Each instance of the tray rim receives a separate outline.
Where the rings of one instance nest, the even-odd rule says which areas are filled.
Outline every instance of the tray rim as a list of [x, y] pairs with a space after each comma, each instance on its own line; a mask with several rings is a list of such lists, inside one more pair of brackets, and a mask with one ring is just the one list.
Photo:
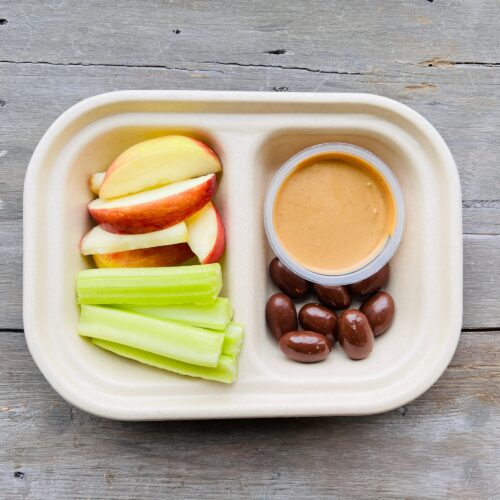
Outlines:
[[332, 411], [326, 406], [319, 407], [299, 408], [289, 404], [284, 406], [281, 411], [263, 405], [250, 412], [243, 408], [234, 407], [223, 414], [216, 408], [211, 408], [202, 415], [187, 414], [174, 412], [153, 414], [148, 409], [147, 414], [104, 405], [99, 406], [67, 388], [44, 357], [42, 347], [32, 332], [36, 329], [30, 309], [25, 305], [30, 303], [35, 279], [28, 270], [33, 269], [34, 259], [30, 249], [31, 226], [36, 223], [36, 214], [31, 208], [29, 202], [42, 160], [59, 134], [64, 133], [71, 124], [102, 107], [132, 101], [209, 101], [213, 103], [231, 102], [238, 103], [303, 103], [307, 104], [322, 103], [354, 103], [358, 105], [372, 105], [387, 109], [413, 123], [439, 149], [453, 182], [450, 191], [452, 198], [451, 205], [461, 206], [461, 186], [455, 162], [445, 141], [433, 126], [420, 114], [404, 104], [386, 97], [363, 93], [285, 93], [238, 91], [160, 90], [121, 90], [96, 95], [76, 103], [60, 115], [47, 130], [35, 149], [26, 172], [23, 197], [23, 309], [24, 331], [29, 351], [39, 369], [50, 384], [62, 397], [73, 405], [98, 416], [120, 420], [150, 420], [228, 418], [340, 415], [361, 415], [382, 413], [406, 404], [426, 392], [445, 371], [455, 352], [460, 336], [462, 321], [463, 297], [463, 266], [462, 215], [461, 210], [457, 210], [451, 223], [454, 230], [454, 241], [461, 243], [454, 248], [457, 263], [454, 275], [459, 289], [454, 294], [461, 299], [456, 305], [460, 313], [454, 320], [454, 336], [442, 351], [440, 367], [426, 377], [424, 383], [416, 384], [413, 389], [379, 406], [355, 411]]

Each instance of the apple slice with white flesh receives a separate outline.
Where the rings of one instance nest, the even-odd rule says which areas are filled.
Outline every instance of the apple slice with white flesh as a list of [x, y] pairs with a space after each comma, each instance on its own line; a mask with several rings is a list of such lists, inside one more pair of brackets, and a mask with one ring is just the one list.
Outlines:
[[118, 268], [141, 267], [160, 267], [177, 266], [182, 264], [194, 255], [187, 243], [178, 243], [173, 245], [144, 248], [113, 253], [101, 254], [97, 254], [93, 255], [95, 263], [98, 268]]
[[219, 213], [212, 202], [208, 202], [202, 209], [187, 219], [186, 221], [188, 232], [188, 244], [193, 252], [202, 264], [206, 264], [218, 262], [224, 252], [225, 242], [225, 231], [223, 223]]
[[146, 233], [163, 229], [181, 222], [202, 208], [211, 198], [215, 192], [217, 186], [215, 174], [209, 174], [204, 176], [182, 181], [142, 192], [110, 200], [96, 199], [89, 203], [88, 207], [90, 213], [97, 223], [102, 225], [109, 231], [128, 234]]
[[99, 172], [91, 175], [89, 182], [89, 185], [90, 189], [94, 194], [99, 195], [100, 188], [104, 179], [106, 173], [104, 172]]
[[80, 250], [83, 255], [106, 254], [169, 245], [173, 245], [187, 242], [188, 238], [187, 226], [183, 221], [177, 224], [162, 230], [141, 234], [119, 234], [107, 231], [100, 226], [96, 226], [91, 230], [81, 239]]
[[127, 149], [115, 159], [108, 169], [99, 192], [100, 198], [107, 199], [119, 197], [164, 185], [220, 171], [222, 167], [220, 161], [215, 152], [203, 143], [190, 137], [175, 135], [169, 135], [141, 142]]

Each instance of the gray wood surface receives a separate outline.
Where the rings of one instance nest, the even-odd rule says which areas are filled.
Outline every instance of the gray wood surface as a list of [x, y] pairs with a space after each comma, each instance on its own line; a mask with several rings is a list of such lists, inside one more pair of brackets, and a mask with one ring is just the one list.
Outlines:
[[[500, 4], [499, 0], [373, 0], [277, 2], [260, 1], [166, 2], [160, 1], [0, 1], [0, 339], [0, 496], [7, 498], [314, 498], [339, 497], [500, 498], [500, 305], [498, 287], [500, 280]], [[457, 354], [443, 377], [422, 397], [403, 408], [373, 417], [202, 422], [120, 423], [96, 418], [70, 407], [49, 387], [30, 358], [22, 331], [22, 192], [25, 169], [35, 146], [47, 127], [61, 112], [82, 98], [112, 90], [130, 88], [369, 92], [397, 99], [420, 111], [442, 133], [456, 159], [462, 183], [464, 227], [464, 330]]]

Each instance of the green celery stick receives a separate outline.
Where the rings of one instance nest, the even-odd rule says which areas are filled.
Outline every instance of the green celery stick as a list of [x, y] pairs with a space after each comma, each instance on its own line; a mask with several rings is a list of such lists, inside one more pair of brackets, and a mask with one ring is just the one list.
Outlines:
[[153, 305], [163, 305], [193, 303], [198, 304], [208, 304], [213, 303], [219, 293], [222, 286], [221, 268], [218, 263], [213, 264], [171, 267], [145, 268], [107, 268], [82, 270], [78, 275], [77, 284], [78, 302], [82, 304], [120, 304]]
[[172, 321], [152, 318], [111, 307], [82, 305], [78, 331], [79, 335], [118, 343], [184, 362], [209, 367], [217, 367], [224, 339], [223, 333], [180, 324]]
[[217, 330], [225, 330], [229, 324], [233, 315], [233, 310], [228, 298], [218, 297], [212, 304], [204, 305], [187, 304], [164, 306], [149, 306], [123, 305], [119, 308], [148, 316], [163, 319], [173, 320], [181, 323], [199, 327]]
[[234, 356], [221, 355], [217, 366], [213, 368], [199, 366], [174, 360], [167, 357], [155, 354], [116, 343], [92, 338], [91, 342], [100, 347], [121, 356], [152, 366], [180, 374], [226, 383], [231, 383], [236, 379], [237, 373], [237, 362]]
[[237, 357], [241, 350], [243, 342], [244, 334], [244, 326], [238, 323], [232, 322], [228, 326], [224, 333], [224, 342], [222, 348], [222, 354]]

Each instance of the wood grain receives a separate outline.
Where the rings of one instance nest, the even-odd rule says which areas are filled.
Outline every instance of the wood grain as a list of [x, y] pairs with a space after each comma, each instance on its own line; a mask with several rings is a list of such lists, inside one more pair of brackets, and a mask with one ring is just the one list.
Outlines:
[[367, 417], [136, 423], [120, 423], [97, 418], [70, 407], [55, 394], [40, 375], [26, 350], [22, 332], [3, 332], [2, 337], [2, 376], [0, 380], [0, 393], [5, 394], [0, 411], [0, 464], [0, 491], [9, 492], [9, 498], [208, 498], [219, 499], [250, 498], [447, 498], [495, 498], [500, 488], [498, 469], [500, 457], [500, 350], [497, 332], [464, 333], [454, 360], [444, 376], [422, 397], [402, 408], [385, 414]]
[[[301, 2], [255, 0], [163, 2], [156, 0], [119, 0], [112, 2], [65, 0], [0, 1], [0, 443], [0, 496], [8, 498], [315, 498], [498, 498], [500, 451], [500, 309], [497, 302], [500, 279], [500, 76], [499, 33], [500, 3], [496, 0], [334, 1], [309, 0]], [[46, 383], [27, 351], [22, 330], [22, 189], [27, 164], [40, 137], [58, 114], [85, 97], [113, 90], [130, 88], [360, 92], [380, 93], [409, 105], [428, 118], [445, 138], [457, 162], [463, 191], [464, 244], [464, 332], [453, 363], [434, 387], [410, 405], [387, 414], [360, 418], [288, 419], [197, 422], [119, 423], [96, 418], [68, 406]]]
[[246, 65], [269, 64], [303, 67], [325, 71], [366, 72], [378, 66], [398, 68], [401, 64], [435, 60], [434, 65], [449, 66], [454, 62], [469, 63], [498, 63], [492, 57], [498, 30], [493, 20], [498, 18], [500, 7], [496, 0], [445, 2], [387, 0], [383, 2], [358, 1], [354, 4], [316, 0], [296, 2], [257, 0], [249, 4], [243, 0], [200, 2], [170, 2], [168, 6], [148, 0], [108, 2], [93, 0], [85, 2], [65, 1], [30, 0], [19, 2], [1, 2], [2, 14], [9, 22], [2, 27], [6, 33], [13, 32], [19, 43], [4, 45], [0, 53], [3, 59], [73, 63], [148, 66], [182, 66], [187, 61], [209, 62], [218, 61], [222, 64]]

